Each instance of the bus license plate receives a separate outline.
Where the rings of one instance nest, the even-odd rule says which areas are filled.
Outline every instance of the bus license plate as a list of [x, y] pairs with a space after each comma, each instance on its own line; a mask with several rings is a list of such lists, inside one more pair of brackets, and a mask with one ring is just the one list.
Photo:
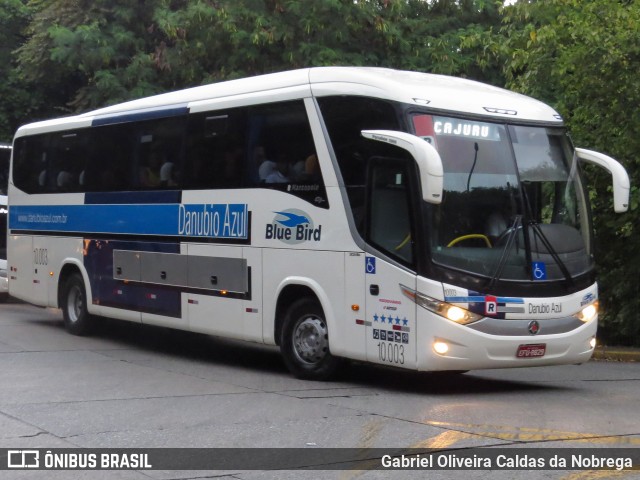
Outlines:
[[545, 355], [546, 349], [546, 344], [523, 344], [518, 347], [516, 355], [517, 358], [528, 358], [541, 357]]

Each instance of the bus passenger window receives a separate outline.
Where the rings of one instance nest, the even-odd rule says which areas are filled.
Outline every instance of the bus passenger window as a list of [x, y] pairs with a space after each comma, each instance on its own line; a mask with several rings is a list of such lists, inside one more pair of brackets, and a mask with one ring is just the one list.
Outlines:
[[207, 112], [191, 115], [188, 124], [187, 142], [183, 184], [185, 189], [210, 189], [239, 188], [243, 187], [243, 173], [246, 160], [245, 121], [245, 109], [236, 109], [222, 112]]
[[136, 157], [137, 173], [136, 183], [143, 189], [172, 189], [179, 188], [181, 182], [182, 148], [186, 117], [179, 116], [147, 121], [140, 123], [137, 135]]
[[248, 137], [251, 141], [250, 148], [254, 154], [251, 159], [249, 177], [253, 177], [262, 187], [285, 192], [300, 198], [322, 208], [329, 208], [320, 166], [306, 110], [303, 101], [291, 101], [253, 107], [250, 112]]
[[47, 180], [48, 168], [46, 145], [48, 142], [49, 135], [40, 135], [28, 137], [18, 138], [15, 143], [13, 178], [16, 186], [20, 189], [28, 193], [38, 193], [43, 192]]

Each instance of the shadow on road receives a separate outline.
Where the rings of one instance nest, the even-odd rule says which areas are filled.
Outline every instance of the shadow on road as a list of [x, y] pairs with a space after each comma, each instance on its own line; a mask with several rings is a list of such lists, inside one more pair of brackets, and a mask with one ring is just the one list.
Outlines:
[[[164, 328], [101, 318], [92, 337], [110, 341], [123, 347], [205, 363], [261, 373], [279, 375], [290, 375], [285, 366], [279, 351], [276, 347]], [[565, 391], [573, 388], [537, 382], [532, 378], [530, 382], [523, 380], [518, 381], [487, 377], [492, 372], [484, 369], [481, 374], [442, 372], [417, 372], [357, 362], [348, 362], [332, 382], [359, 388], [373, 388], [399, 392], [436, 395], [463, 394], [477, 395], [510, 392], [548, 391], [552, 390]], [[62, 328], [61, 321], [48, 321], [34, 320], [31, 322], [52, 328]], [[537, 369], [525, 369], [528, 374]]]

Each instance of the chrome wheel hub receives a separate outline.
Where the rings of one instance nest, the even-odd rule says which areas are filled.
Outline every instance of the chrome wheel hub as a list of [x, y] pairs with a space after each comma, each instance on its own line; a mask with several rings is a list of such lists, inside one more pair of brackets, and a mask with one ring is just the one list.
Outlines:
[[73, 286], [70, 290], [68, 294], [67, 311], [69, 319], [74, 324], [79, 318], [84, 307], [84, 301], [83, 296], [81, 290], [78, 286]]
[[306, 363], [318, 363], [326, 356], [328, 348], [327, 329], [326, 324], [324, 320], [315, 316], [311, 316], [299, 322], [294, 332], [293, 339], [294, 350], [297, 357], [302, 361]]

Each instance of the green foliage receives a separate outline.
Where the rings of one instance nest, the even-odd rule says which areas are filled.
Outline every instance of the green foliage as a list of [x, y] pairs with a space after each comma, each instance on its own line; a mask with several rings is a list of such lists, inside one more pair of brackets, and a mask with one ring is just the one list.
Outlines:
[[20, 78], [47, 98], [47, 109], [76, 112], [154, 93], [222, 80], [302, 67], [325, 65], [354, 65], [385, 66], [492, 79], [496, 79], [497, 66], [486, 64], [479, 67], [475, 62], [477, 45], [465, 45], [463, 41], [467, 31], [481, 31], [499, 23], [498, 8], [493, 2], [472, 0], [425, 2], [421, 0], [223, 0], [150, 0], [143, 2], [135, 0], [32, 0], [28, 3], [35, 13], [29, 26], [28, 39], [17, 51]]
[[[637, 153], [640, 149], [640, 112], [636, 107], [640, 102], [640, 44], [637, 33], [640, 22], [640, 3], [615, 0], [548, 0], [533, 2], [521, 2], [505, 9], [504, 27], [494, 41], [500, 44], [506, 63], [505, 71], [509, 87], [553, 104], [563, 116], [577, 145], [604, 152], [618, 159], [629, 172], [632, 185], [640, 184], [640, 167]], [[598, 263], [603, 314], [601, 321], [605, 338], [614, 343], [640, 343], [640, 285], [638, 272], [640, 268], [640, 252], [637, 247], [640, 238], [637, 220], [640, 192], [637, 187], [632, 188], [631, 207], [626, 215], [613, 215], [610, 187], [611, 179], [601, 170], [590, 167], [587, 171], [588, 184], [593, 185], [591, 193], [597, 240], [596, 258]]]
[[28, 3], [35, 12], [29, 28], [29, 38], [17, 51], [18, 73], [23, 81], [41, 93], [47, 101], [40, 113], [46, 116], [53, 109], [68, 113], [159, 92], [167, 87], [161, 81], [162, 69], [157, 68], [156, 48], [164, 41], [164, 35], [154, 27], [153, 14], [156, 8], [163, 4], [160, 0], [141, 2], [126, 0], [33, 0]]
[[33, 108], [33, 98], [22, 87], [15, 71], [15, 60], [12, 52], [26, 40], [23, 31], [29, 23], [30, 13], [22, 0], [0, 0], [0, 78], [4, 81], [0, 82], [0, 96], [2, 103], [0, 110], [0, 142], [10, 142], [13, 132], [14, 126], [19, 120], [18, 112]]

